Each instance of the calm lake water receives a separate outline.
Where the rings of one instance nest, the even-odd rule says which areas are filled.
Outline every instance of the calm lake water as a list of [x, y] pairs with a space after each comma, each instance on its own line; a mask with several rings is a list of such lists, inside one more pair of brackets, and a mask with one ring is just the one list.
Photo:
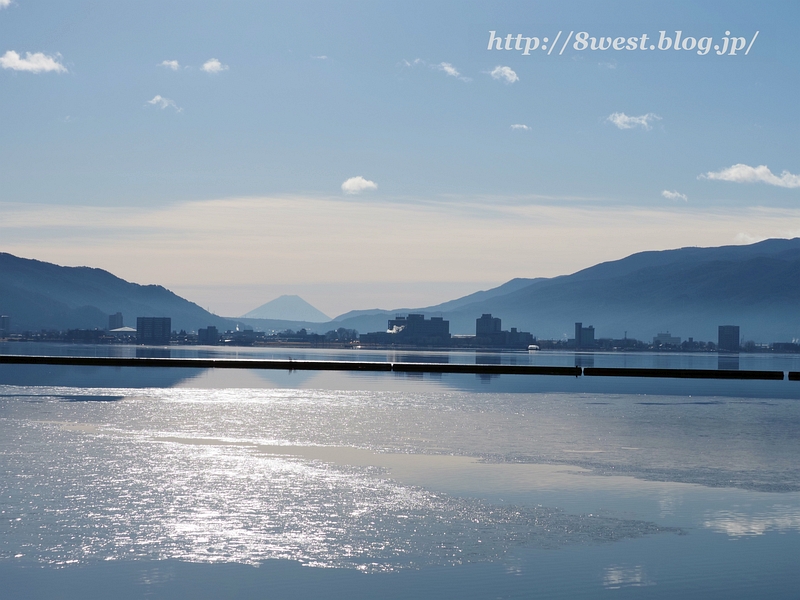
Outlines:
[[[540, 376], [202, 370], [0, 365], [0, 598], [529, 598], [533, 597], [798, 598], [800, 580], [800, 382], [633, 379]], [[504, 353], [454, 353], [175, 348], [141, 351], [179, 356], [452, 362], [497, 362], [515, 364], [800, 370], [800, 357], [767, 355]], [[0, 353], [136, 356], [137, 348], [6, 344]]]

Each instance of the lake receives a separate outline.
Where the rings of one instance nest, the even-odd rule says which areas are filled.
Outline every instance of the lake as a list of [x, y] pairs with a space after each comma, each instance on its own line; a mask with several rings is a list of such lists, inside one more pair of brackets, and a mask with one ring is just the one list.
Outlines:
[[[533, 597], [796, 598], [800, 580], [800, 382], [691, 380], [552, 376], [272, 371], [0, 365], [0, 598], [311, 598], [529, 598]], [[2, 344], [0, 353], [137, 356], [269, 358], [724, 369], [800, 370], [800, 357], [787, 355], [411, 352], [352, 350], [189, 348], [147, 349], [133, 347]]]

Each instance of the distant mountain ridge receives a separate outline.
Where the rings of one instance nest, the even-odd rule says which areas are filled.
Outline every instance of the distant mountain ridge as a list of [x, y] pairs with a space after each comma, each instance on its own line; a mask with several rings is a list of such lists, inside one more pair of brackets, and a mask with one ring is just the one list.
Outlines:
[[667, 331], [681, 337], [715, 341], [719, 324], [740, 325], [742, 337], [760, 342], [787, 341], [800, 337], [800, 239], [772, 239], [750, 245], [703, 248], [694, 247], [638, 253], [554, 278], [515, 279], [492, 289], [478, 292], [437, 305], [413, 309], [351, 311], [327, 322], [253, 318], [229, 319], [217, 316], [159, 286], [131, 284], [105, 271], [86, 267], [65, 267], [0, 253], [0, 313], [12, 316], [12, 330], [27, 330], [106, 327], [108, 313], [123, 312], [127, 325], [135, 325], [135, 316], [172, 316], [174, 329], [196, 330], [211, 324], [229, 330], [239, 322], [261, 330], [301, 329], [322, 333], [341, 327], [365, 332], [385, 330], [388, 318], [412, 312], [449, 319], [452, 334], [475, 334], [475, 319], [488, 312], [502, 319], [504, 329], [515, 327], [545, 339], [571, 337], [576, 321], [595, 326], [597, 337], [652, 339], [655, 334]]
[[319, 323], [331, 321], [331, 318], [320, 311], [299, 296], [295, 295], [283, 295], [245, 314], [242, 318], [246, 318], [315, 322]]
[[86, 267], [66, 267], [31, 259], [20, 258], [7, 253], [0, 253], [0, 313], [11, 316], [11, 326], [14, 331], [27, 330], [83, 328], [108, 328], [108, 314], [122, 312], [126, 326], [135, 326], [137, 316], [171, 316], [173, 329], [195, 330], [210, 325], [223, 329], [231, 329], [235, 322], [212, 314], [161, 286], [130, 283], [102, 269]]
[[[475, 319], [485, 312], [503, 319], [503, 328], [517, 327], [547, 340], [573, 336], [575, 321], [595, 326], [597, 337], [652, 339], [657, 333], [668, 331], [684, 338], [716, 341], [718, 324], [739, 324], [743, 337], [760, 341], [787, 341], [800, 336], [800, 239], [796, 239], [772, 239], [750, 245], [703, 248], [691, 247], [672, 250], [640, 252], [619, 260], [599, 264], [571, 274], [548, 279], [537, 279], [505, 293], [497, 293], [508, 284], [486, 291], [484, 296], [474, 294], [451, 302], [412, 310], [430, 316], [442, 316], [450, 321], [452, 333], [474, 333]], [[340, 325], [360, 330], [380, 330], [396, 311], [369, 311], [368, 315], [337, 319]]]

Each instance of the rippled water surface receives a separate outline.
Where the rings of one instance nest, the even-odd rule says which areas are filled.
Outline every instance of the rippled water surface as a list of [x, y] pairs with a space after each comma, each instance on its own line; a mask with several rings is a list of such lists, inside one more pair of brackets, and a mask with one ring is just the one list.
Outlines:
[[[194, 598], [415, 597], [494, 598], [631, 596], [660, 597], [796, 597], [800, 575], [800, 382], [631, 381], [519, 376], [420, 375], [20, 366], [0, 366], [0, 597], [132, 597]], [[763, 368], [795, 369], [776, 361]]]

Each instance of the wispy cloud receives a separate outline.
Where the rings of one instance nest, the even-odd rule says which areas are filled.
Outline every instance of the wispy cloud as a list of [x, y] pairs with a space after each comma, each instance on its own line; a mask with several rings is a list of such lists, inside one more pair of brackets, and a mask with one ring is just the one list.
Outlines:
[[460, 72], [450, 63], [442, 62], [435, 65], [431, 65], [431, 68], [442, 71], [448, 75], [459, 79], [463, 81], [468, 82], [472, 79], [467, 77], [462, 76]]
[[685, 194], [674, 191], [664, 190], [661, 194], [663, 197], [672, 200], [677, 200], [679, 199], [684, 201], [688, 201], [688, 197]]
[[178, 112], [182, 112], [183, 109], [177, 106], [173, 100], [161, 96], [161, 95], [157, 95], [152, 99], [145, 104], [155, 106], [159, 108], [164, 109], [171, 107]]
[[5, 69], [35, 73], [50, 72], [64, 73], [68, 70], [59, 62], [61, 54], [47, 55], [41, 52], [35, 53], [26, 52], [23, 59], [17, 52], [9, 50], [4, 55], [0, 57], [0, 66]]
[[6, 8], [11, 5], [12, 1], [13, 0], [0, 0], [0, 9], [2, 9]]
[[407, 67], [411, 67], [419, 65], [424, 65], [425, 63], [424, 59], [417, 58], [412, 61], [406, 60], [408, 59], [403, 59], [399, 64], [402, 66]]
[[645, 130], [653, 129], [651, 123], [657, 120], [661, 120], [661, 117], [653, 113], [649, 113], [638, 116], [629, 116], [622, 112], [615, 112], [608, 116], [606, 120], [610, 122], [620, 129], [631, 129], [639, 127]]
[[409, 68], [420, 66], [427, 66], [434, 70], [441, 71], [447, 75], [458, 79], [465, 82], [472, 82], [471, 78], [462, 75], [460, 71], [452, 64], [448, 62], [443, 62], [431, 64], [420, 58], [417, 58], [412, 61], [405, 59], [401, 60], [398, 66]]
[[363, 191], [377, 189], [377, 184], [372, 181], [368, 180], [361, 176], [355, 176], [357, 177], [352, 177], [346, 180], [341, 186], [342, 191], [348, 194], [357, 194]]
[[521, 130], [528, 131], [532, 129], [528, 126], [524, 124], [513, 124], [509, 127], [513, 130]]
[[519, 80], [519, 78], [515, 72], [511, 68], [507, 66], [497, 66], [489, 73], [492, 78], [496, 80], [502, 80], [507, 84], [511, 84]]
[[312, 59], [321, 60], [327, 60], [329, 56], [325, 55], [312, 55], [311, 57]]
[[158, 66], [164, 67], [174, 71], [180, 70], [180, 63], [176, 60], [163, 60]]
[[229, 66], [222, 64], [219, 60], [215, 58], [211, 58], [203, 64], [201, 68], [204, 72], [216, 74], [229, 69]]
[[728, 168], [715, 172], [708, 172], [698, 177], [704, 179], [718, 180], [739, 183], [756, 183], [758, 182], [780, 187], [791, 188], [796, 188], [800, 187], [800, 175], [795, 175], [786, 170], [782, 172], [780, 176], [773, 174], [769, 168], [765, 165], [754, 167], [743, 164], [736, 164]]

